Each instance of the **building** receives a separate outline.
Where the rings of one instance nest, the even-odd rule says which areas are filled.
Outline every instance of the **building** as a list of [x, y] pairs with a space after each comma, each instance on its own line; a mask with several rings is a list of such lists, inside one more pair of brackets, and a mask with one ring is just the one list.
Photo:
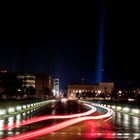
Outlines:
[[96, 92], [98, 89], [98, 85], [94, 84], [96, 85], [90, 84], [69, 84], [68, 87], [68, 97], [75, 98], [77, 93], [79, 93], [79, 94], [91, 92], [92, 93]]
[[114, 88], [114, 83], [112, 82], [100, 82], [98, 85], [98, 89], [99, 89], [101, 93], [110, 94], [111, 94]]
[[23, 74], [17, 74], [17, 79], [22, 81], [22, 87], [28, 87], [26, 88], [30, 87], [34, 87], [35, 89], [35, 75], [34, 74], [24, 73], [25, 74], [21, 73]]
[[55, 97], [59, 97], [59, 79], [57, 78], [58, 79], [54, 79], [54, 90], [53, 88], [54, 95]]
[[35, 88], [36, 93], [36, 97], [39, 98], [41, 98], [48, 94], [52, 93], [52, 91], [54, 88], [54, 83], [50, 76], [48, 75], [50, 74], [42, 73], [19, 73], [21, 74], [17, 74], [17, 78], [22, 81], [23, 85], [22, 83], [22, 87], [27, 87], [25, 88], [31, 87]]
[[77, 93], [81, 95], [83, 92], [85, 95], [89, 93], [98, 94], [104, 93], [105, 94], [111, 94], [113, 89], [114, 89], [114, 83], [110, 82], [101, 82], [103, 83], [91, 84], [87, 84], [81, 83], [83, 84], [79, 83], [81, 84], [69, 84], [68, 87], [68, 96], [71, 98], [75, 98]]
[[[40, 98], [53, 96], [53, 90], [55, 86], [54, 85], [54, 80], [48, 75], [50, 74], [44, 73], [10, 73], [6, 71], [2, 70], [0, 72], [0, 94], [2, 94], [5, 90], [3, 85], [4, 85], [8, 86], [11, 90], [17, 88], [14, 92], [16, 95], [16, 96], [20, 95], [19, 96], [28, 98], [29, 97], [33, 97]], [[58, 84], [56, 83], [56, 91], [60, 90], [59, 89], [57, 86]], [[12, 89], [11, 87], [12, 84]], [[59, 81], [58, 82], [59, 84]]]
[[36, 96], [39, 97], [44, 95], [46, 91], [47, 90], [48, 90], [50, 86], [49, 85], [49, 80], [50, 78], [48, 74], [36, 74], [35, 77], [35, 82]]
[[51, 91], [53, 96], [54, 84], [54, 78], [53, 80], [50, 76], [49, 79], [49, 88]]

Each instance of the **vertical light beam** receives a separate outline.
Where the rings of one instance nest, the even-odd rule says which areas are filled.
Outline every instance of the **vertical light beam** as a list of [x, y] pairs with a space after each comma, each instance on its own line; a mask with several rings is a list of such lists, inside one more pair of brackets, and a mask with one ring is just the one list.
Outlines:
[[97, 46], [98, 44], [97, 55], [97, 63], [96, 65], [97, 69], [96, 78], [96, 82], [102, 82], [103, 78], [102, 75], [103, 61], [103, 55], [104, 41], [104, 11], [105, 13], [104, 6], [104, 0], [100, 0], [100, 9], [99, 20], [99, 24], [98, 37], [98, 41]]

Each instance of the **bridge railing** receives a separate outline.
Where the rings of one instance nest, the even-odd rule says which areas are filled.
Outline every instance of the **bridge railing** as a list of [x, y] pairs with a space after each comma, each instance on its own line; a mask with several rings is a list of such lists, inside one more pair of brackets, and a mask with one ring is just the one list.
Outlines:
[[140, 117], [140, 108], [132, 106], [126, 104], [120, 105], [122, 104], [111, 104], [106, 102], [104, 103], [105, 102], [95, 101], [96, 102], [92, 101], [91, 101], [89, 102], [93, 102], [97, 104], [103, 106], [110, 108], [115, 111], [119, 111], [120, 112], [125, 113], [136, 116]]
[[43, 106], [44, 106], [50, 102], [54, 100], [48, 100], [50, 101], [46, 101], [40, 102], [32, 103], [21, 105], [13, 106], [4, 108], [0, 108], [0, 119], [4, 119], [2, 118], [7, 117], [10, 115], [12, 115], [20, 113], [26, 112], [33, 109], [37, 109]]

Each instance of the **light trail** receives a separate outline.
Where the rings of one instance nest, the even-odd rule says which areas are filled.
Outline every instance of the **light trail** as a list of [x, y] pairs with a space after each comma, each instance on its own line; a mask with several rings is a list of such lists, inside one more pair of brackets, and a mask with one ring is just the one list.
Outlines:
[[18, 125], [17, 124], [16, 122], [11, 125], [12, 126], [6, 125], [4, 125], [0, 130], [6, 130], [10, 128], [14, 128], [18, 126], [20, 126], [22, 126], [38, 122], [51, 119], [67, 119], [71, 118], [84, 116], [89, 115], [95, 112], [97, 109], [91, 105], [84, 103], [84, 105], [90, 108], [92, 108], [88, 111], [83, 113], [79, 113], [70, 115], [53, 115], [41, 116], [25, 120], [21, 121], [18, 121]]
[[[107, 113], [102, 115], [97, 116], [93, 116], [83, 117], [71, 119], [57, 124], [50, 126], [45, 127], [40, 129], [29, 132], [23, 133], [25, 134], [20, 134], [15, 136], [9, 137], [2, 139], [0, 140], [11, 140], [9, 139], [16, 140], [27, 140], [31, 139], [35, 137], [37, 137], [53, 132], [67, 127], [80, 122], [83, 121], [91, 119], [93, 120], [100, 119], [104, 119], [112, 116], [113, 112], [112, 110], [106, 107], [100, 107], [106, 109], [107, 111]], [[100, 105], [95, 105], [98, 106]]]

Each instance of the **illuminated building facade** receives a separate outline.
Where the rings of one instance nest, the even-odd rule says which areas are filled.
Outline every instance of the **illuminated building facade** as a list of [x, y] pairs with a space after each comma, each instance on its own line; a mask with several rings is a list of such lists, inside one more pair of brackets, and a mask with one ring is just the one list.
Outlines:
[[22, 81], [23, 85], [22, 83], [22, 87], [30, 87], [31, 86], [35, 88], [35, 75], [26, 73], [24, 74], [17, 74], [17, 78]]
[[92, 94], [97, 93], [111, 94], [113, 89], [114, 89], [114, 83], [110, 82], [102, 82], [104, 83], [92, 84], [69, 84], [68, 87], [68, 94], [69, 98], [70, 96], [74, 98], [75, 98], [77, 93], [81, 94], [83, 93], [87, 94], [85, 93], [94, 93]]
[[27, 88], [32, 86], [33, 87], [35, 88], [36, 92], [36, 96], [39, 97], [39, 98], [44, 96], [45, 94], [52, 93], [52, 91], [54, 88], [54, 83], [50, 76], [48, 75], [50, 74], [42, 73], [24, 73], [20, 74], [17, 74], [17, 78], [22, 81], [23, 85], [22, 83], [22, 87], [27, 87]]
[[102, 82], [98, 83], [98, 89], [102, 92], [100, 93], [104, 93], [107, 94], [105, 93], [111, 94], [114, 88], [114, 83], [112, 82]]
[[59, 79], [57, 78], [58, 79], [54, 79], [54, 91], [53, 89], [54, 95], [55, 97], [59, 97]]

